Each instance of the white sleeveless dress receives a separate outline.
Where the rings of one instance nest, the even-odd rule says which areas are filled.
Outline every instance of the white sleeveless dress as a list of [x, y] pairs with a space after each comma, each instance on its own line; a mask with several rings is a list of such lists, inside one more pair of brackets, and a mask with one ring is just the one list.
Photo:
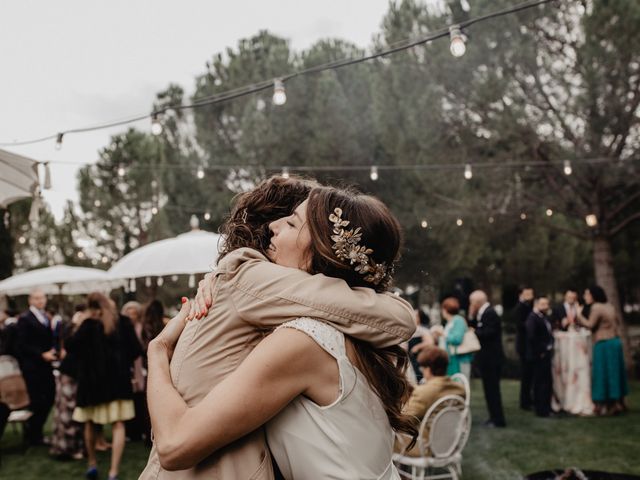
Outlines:
[[367, 380], [351, 363], [346, 354], [344, 335], [334, 328], [322, 322], [308, 318], [298, 318], [277, 328], [294, 328], [305, 333], [315, 340], [322, 348], [335, 358], [339, 367], [340, 389], [338, 397], [331, 405], [321, 406], [300, 395], [266, 425], [268, 445], [285, 479], [306, 480], [336, 479], [343, 480], [394, 480], [401, 479], [392, 461], [394, 435], [380, 399], [369, 386]]

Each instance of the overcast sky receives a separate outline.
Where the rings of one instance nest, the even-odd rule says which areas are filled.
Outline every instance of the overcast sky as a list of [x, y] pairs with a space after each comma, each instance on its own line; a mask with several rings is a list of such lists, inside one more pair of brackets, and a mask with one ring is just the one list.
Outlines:
[[[195, 76], [204, 71], [204, 63], [215, 54], [264, 28], [289, 40], [295, 50], [304, 49], [320, 39], [330, 37], [349, 40], [362, 47], [369, 47], [388, 6], [388, 0], [275, 0], [271, 1], [153, 0], [111, 0], [107, 1], [61, 0], [54, 1], [2, 0], [0, 7], [0, 143], [30, 139], [53, 134], [62, 130], [90, 125], [150, 111], [155, 94], [172, 82], [180, 84], [190, 94], [193, 90]], [[57, 152], [54, 141], [28, 146], [2, 148], [40, 160], [67, 162], [52, 166], [53, 189], [45, 192], [45, 198], [58, 218], [67, 199], [77, 200], [76, 175], [79, 163], [96, 162], [98, 150], [107, 144], [111, 135], [124, 131], [126, 127], [72, 135], [64, 138], [63, 148]], [[142, 121], [136, 127], [149, 130], [149, 121]]]

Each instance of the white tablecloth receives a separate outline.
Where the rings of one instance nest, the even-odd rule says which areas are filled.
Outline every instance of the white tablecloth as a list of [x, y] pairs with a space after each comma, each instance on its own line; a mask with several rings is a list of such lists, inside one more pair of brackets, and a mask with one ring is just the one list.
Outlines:
[[553, 379], [553, 390], [552, 407], [555, 412], [563, 410], [569, 413], [580, 415], [593, 415], [594, 407], [591, 397], [591, 355], [592, 347], [590, 330], [582, 329], [578, 331], [560, 331], [554, 332], [554, 352], [552, 365]]

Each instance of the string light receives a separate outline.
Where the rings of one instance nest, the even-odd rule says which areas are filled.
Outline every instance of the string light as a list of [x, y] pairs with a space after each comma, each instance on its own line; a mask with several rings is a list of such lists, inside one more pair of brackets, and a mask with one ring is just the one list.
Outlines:
[[105, 264], [108, 263], [108, 258], [107, 256], [103, 256], [101, 260], [103, 261], [101, 262]]
[[154, 113], [152, 114], [151, 127], [151, 131], [153, 135], [157, 136], [161, 134], [163, 130], [163, 127], [159, 119], [158, 113]]
[[202, 179], [205, 177], [205, 173], [202, 167], [198, 167], [198, 169], [196, 175], [198, 179]]
[[63, 138], [64, 134], [62, 133], [58, 133], [57, 136], [55, 147], [56, 150], [60, 150], [62, 147]]
[[209, 211], [205, 212], [204, 217], [205, 221], [209, 221], [211, 219], [211, 215]]
[[463, 225], [463, 220], [460, 218], [459, 217], [456, 221], [457, 226], [459, 226], [459, 227]]
[[372, 166], [370, 170], [370, 179], [373, 181], [377, 181], [379, 177], [378, 173], [378, 169], [376, 166]]
[[565, 160], [563, 163], [564, 167], [563, 168], [564, 174], [568, 176], [572, 174], [572, 168], [571, 163], [569, 160]]
[[551, 209], [547, 209], [546, 211], [546, 215], [549, 217], [551, 217], [553, 214], [553, 210]]
[[473, 175], [471, 166], [470, 164], [466, 164], [464, 173], [464, 177], [467, 181], [468, 180], [472, 179]]
[[179, 277], [177, 276], [179, 275], [175, 275], [175, 274], [171, 276], [171, 279], [174, 283], [177, 282]]
[[450, 51], [453, 56], [458, 58], [463, 56], [466, 51], [466, 36], [462, 32], [459, 25], [454, 25], [449, 28], [450, 42]]
[[96, 207], [100, 207], [101, 205], [101, 201], [96, 199], [94, 202], [94, 206]]
[[593, 228], [593, 227], [597, 226], [598, 222], [597, 216], [594, 214], [590, 214], [585, 217], [585, 220], [588, 226]]
[[123, 166], [120, 166], [117, 171], [118, 176], [123, 177], [125, 174], [125, 170]]
[[160, 277], [157, 277], [157, 281], [156, 282], [158, 287], [160, 287], [164, 284], [164, 280], [162, 276], [158, 276]]
[[84, 260], [85, 256], [84, 252], [80, 251], [77, 253], [77, 257]]
[[272, 99], [274, 105], [280, 106], [285, 104], [287, 99], [284, 84], [282, 80], [276, 79], [274, 82], [274, 91]]
[[288, 167], [283, 167], [282, 171], [281, 176], [286, 179], [290, 178], [289, 170]]
[[155, 215], [158, 213], [158, 208], [154, 206], [155, 207], [152, 207], [151, 212], [154, 216]]
[[493, 224], [495, 220], [494, 217], [489, 217], [488, 222], [491, 224]]
[[425, 229], [428, 227], [428, 223], [426, 219], [423, 219], [421, 222], [421, 226], [424, 230]]
[[520, 219], [524, 221], [525, 219], [526, 221], [527, 217], [526, 213], [522, 212], [520, 215]]
[[145, 280], [145, 286], [147, 287], [151, 287], [152, 282], [150, 277], [146, 277]]

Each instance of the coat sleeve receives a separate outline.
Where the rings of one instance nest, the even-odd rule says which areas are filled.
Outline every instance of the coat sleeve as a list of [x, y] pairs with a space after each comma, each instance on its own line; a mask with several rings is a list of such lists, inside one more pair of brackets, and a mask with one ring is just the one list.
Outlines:
[[22, 359], [41, 360], [42, 356], [43, 350], [36, 345], [34, 345], [30, 338], [31, 336], [31, 327], [29, 323], [29, 319], [23, 316], [18, 319], [15, 335], [16, 349], [19, 355]]
[[330, 323], [343, 333], [368, 342], [380, 348], [398, 344], [409, 339], [416, 328], [413, 310], [409, 304], [397, 296], [388, 293], [378, 294], [371, 288], [350, 288], [345, 281], [320, 274], [312, 275], [300, 270], [278, 266], [268, 261], [257, 252], [247, 255], [246, 249], [240, 249], [224, 258], [245, 255], [243, 260], [231, 265], [219, 265], [217, 274], [230, 290], [234, 308], [243, 320], [259, 328], [272, 328], [292, 319], [305, 316], [320, 319]]

